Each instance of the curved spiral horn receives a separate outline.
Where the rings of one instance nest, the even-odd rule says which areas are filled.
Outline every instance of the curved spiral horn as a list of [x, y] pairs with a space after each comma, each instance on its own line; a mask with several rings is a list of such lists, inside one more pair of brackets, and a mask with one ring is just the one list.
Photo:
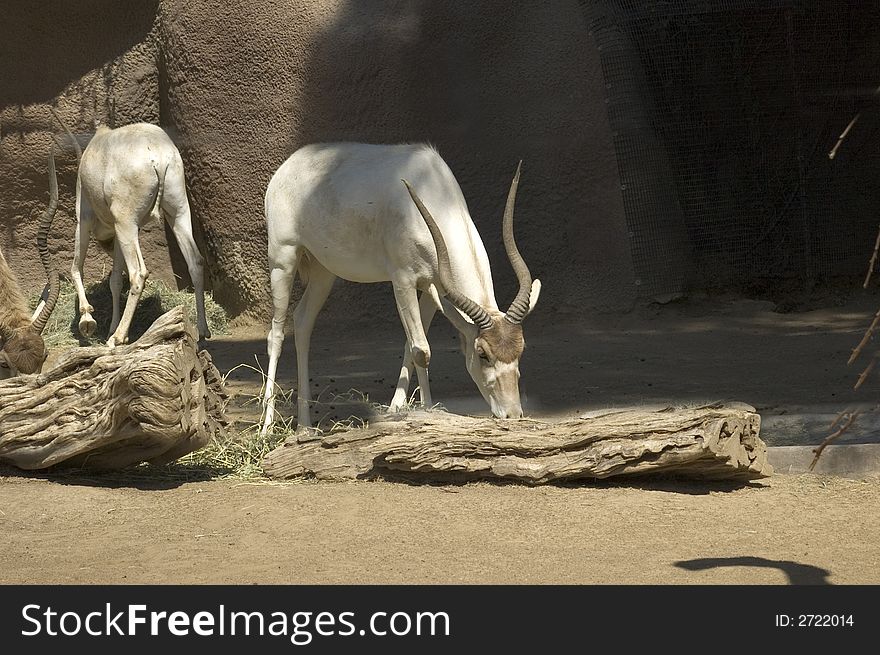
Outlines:
[[37, 244], [40, 257], [48, 279], [48, 292], [42, 310], [31, 325], [38, 333], [42, 333], [57, 302], [60, 290], [59, 272], [51, 266], [47, 240], [49, 231], [58, 206], [58, 188], [53, 147], [50, 151], [48, 161], [50, 198], [48, 206], [41, 216], [37, 237]]
[[415, 204], [427, 225], [433, 239], [438, 258], [438, 265], [441, 283], [443, 287], [443, 295], [454, 305], [466, 314], [480, 330], [486, 330], [492, 326], [493, 320], [483, 307], [454, 289], [448, 252], [442, 234], [433, 218], [416, 193], [406, 180], [402, 180]]
[[518, 293], [505, 314], [505, 319], [514, 324], [520, 324], [527, 315], [529, 308], [529, 301], [532, 279], [530, 272], [517, 247], [513, 232], [513, 219], [515, 199], [519, 181], [522, 161], [520, 161], [510, 187], [503, 218], [503, 242], [509, 260], [519, 282], [519, 288]]

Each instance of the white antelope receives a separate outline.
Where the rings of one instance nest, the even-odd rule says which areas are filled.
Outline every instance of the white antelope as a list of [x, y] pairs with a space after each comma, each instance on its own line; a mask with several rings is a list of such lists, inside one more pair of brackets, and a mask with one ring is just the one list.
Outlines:
[[434, 149], [426, 145], [381, 145], [339, 143], [307, 145], [292, 154], [271, 177], [265, 196], [269, 262], [274, 313], [268, 336], [269, 365], [264, 395], [265, 412], [262, 433], [273, 424], [275, 380], [293, 279], [297, 270], [307, 287], [293, 314], [298, 376], [298, 429], [311, 428], [308, 353], [313, 324], [337, 277], [363, 283], [390, 281], [406, 336], [403, 363], [389, 410], [394, 412], [406, 405], [411, 373], [415, 365], [422, 403], [432, 405], [428, 374], [430, 348], [425, 334], [438, 308], [459, 331], [467, 369], [496, 418], [518, 418], [522, 416], [519, 388], [519, 360], [524, 348], [521, 323], [537, 303], [541, 282], [533, 280], [513, 238], [513, 209], [519, 177], [519, 166], [509, 192], [503, 220], [504, 245], [519, 282], [519, 292], [507, 312], [498, 310], [487, 253], [471, 218], [461, 190], [449, 167]]
[[[200, 338], [210, 338], [204, 306], [203, 261], [193, 238], [190, 209], [187, 197], [182, 159], [175, 145], [160, 127], [145, 122], [111, 129], [101, 125], [83, 152], [77, 175], [76, 200], [77, 227], [71, 275], [77, 290], [81, 317], [79, 323], [80, 333], [91, 337], [97, 325], [91, 314], [93, 310], [87, 299], [81, 273], [91, 234], [113, 257], [113, 266], [110, 278], [113, 306], [108, 346], [112, 347], [126, 343], [131, 322], [148, 274], [139, 244], [139, 229], [151, 218], [160, 221], [163, 216], [173, 231], [189, 270], [196, 296], [197, 325]], [[130, 284], [129, 297], [123, 314], [120, 319], [120, 301], [123, 267], [127, 270]]]

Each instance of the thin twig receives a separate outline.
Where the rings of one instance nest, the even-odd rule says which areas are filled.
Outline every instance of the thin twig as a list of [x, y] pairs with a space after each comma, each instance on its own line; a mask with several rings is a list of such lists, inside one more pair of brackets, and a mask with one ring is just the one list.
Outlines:
[[[857, 122], [861, 116], [861, 112], [858, 112], [849, 123], [841, 134], [836, 143], [828, 155], [829, 159], [834, 159], [840, 146], [852, 128]], [[873, 95], [880, 95], [880, 85], [872, 94]]]
[[863, 383], [867, 378], [873, 369], [877, 360], [876, 355], [871, 361], [867, 367], [863, 370], [854, 386], [854, 390], [858, 390]]
[[[861, 413], [857, 411], [850, 412], [844, 424], [837, 430], [825, 439], [818, 447], [813, 450], [815, 454], [813, 459], [809, 467], [809, 471], [812, 471], [817, 463], [825, 447], [840, 437], [852, 424], [857, 416]], [[840, 419], [840, 415], [839, 415], [834, 424]]]
[[880, 322], [880, 310], [878, 310], [872, 322], [859, 343], [852, 353], [846, 365], [850, 365], [853, 363], [870, 340], [873, 333], [877, 326], [878, 322]]
[[847, 408], [839, 413], [829, 427], [830, 430], [834, 430], [840, 422], [843, 417], [848, 415], [854, 410]]
[[878, 256], [878, 250], [880, 250], [880, 230], [878, 230], [878, 233], [873, 251], [872, 256], [869, 263], [867, 274], [865, 280], [863, 284], [863, 288], [867, 288], [870, 279]]
[[845, 138], [851, 129], [856, 123], [860, 117], [861, 113], [859, 111], [854, 117], [847, 126], [838, 139], [835, 145], [829, 153], [829, 159], [834, 159], [836, 155], [837, 151]]

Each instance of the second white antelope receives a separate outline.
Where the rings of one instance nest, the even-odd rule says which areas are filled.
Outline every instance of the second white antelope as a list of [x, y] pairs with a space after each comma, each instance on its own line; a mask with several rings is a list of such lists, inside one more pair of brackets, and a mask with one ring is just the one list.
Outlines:
[[[77, 175], [76, 198], [77, 229], [71, 273], [78, 295], [80, 314], [79, 329], [85, 336], [92, 336], [97, 325], [92, 316], [93, 307], [88, 303], [82, 278], [83, 266], [91, 234], [114, 259], [110, 280], [113, 304], [108, 346], [112, 347], [126, 343], [131, 322], [148, 274], [139, 243], [139, 230], [149, 219], [160, 221], [163, 216], [172, 229], [188, 268], [195, 289], [198, 333], [201, 339], [210, 337], [204, 305], [203, 260], [194, 241], [182, 159], [174, 143], [160, 127], [143, 122], [112, 129], [100, 126], [83, 152]], [[127, 270], [130, 284], [128, 301], [120, 318], [120, 302], [123, 268]]]
[[360, 283], [391, 282], [406, 337], [403, 362], [389, 410], [396, 411], [406, 405], [411, 375], [415, 367], [422, 403], [432, 405], [427, 368], [432, 354], [425, 334], [438, 308], [458, 330], [467, 369], [496, 418], [518, 418], [523, 415], [519, 391], [519, 361], [525, 344], [521, 324], [538, 300], [541, 282], [532, 278], [513, 237], [513, 213], [520, 168], [512, 181], [503, 218], [503, 238], [506, 251], [519, 282], [519, 291], [506, 313], [497, 307], [488, 256], [454, 175], [436, 150], [426, 145], [383, 145], [338, 143], [308, 145], [296, 151], [282, 164], [270, 180], [265, 197], [269, 263], [274, 314], [267, 339], [269, 360], [264, 397], [263, 434], [274, 422], [275, 383], [292, 283], [297, 272], [307, 287], [293, 314], [298, 380], [297, 409], [298, 429], [311, 428], [308, 352], [313, 325], [337, 277]]

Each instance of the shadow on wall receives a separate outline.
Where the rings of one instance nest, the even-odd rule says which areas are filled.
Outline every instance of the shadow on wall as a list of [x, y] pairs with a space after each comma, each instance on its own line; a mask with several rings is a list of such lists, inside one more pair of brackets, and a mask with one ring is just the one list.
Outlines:
[[[501, 218], [509, 184], [518, 161], [523, 159], [523, 174], [517, 201], [516, 238], [533, 275], [545, 283], [541, 310], [548, 312], [585, 307], [628, 308], [634, 299], [632, 264], [607, 113], [599, 58], [578, 2], [558, 3], [552, 11], [533, 3], [516, 3], [501, 13], [490, 3], [438, 3], [427, 0], [390, 4], [383, 9], [351, 0], [338, 2], [331, 21], [313, 38], [307, 59], [301, 114], [310, 120], [291, 125], [290, 151], [309, 142], [349, 140], [383, 143], [427, 141], [436, 146], [458, 180], [490, 258], [498, 302], [506, 306], [516, 293], [517, 283], [505, 256], [501, 236]], [[336, 290], [342, 307], [373, 291], [361, 289]]]
[[[46, 158], [56, 136], [68, 143], [55, 154], [59, 185], [59, 209], [47, 240], [54, 265], [63, 270], [70, 267], [73, 246], [76, 164], [74, 151], [50, 110], [53, 106], [84, 148], [98, 123], [121, 124], [142, 120], [158, 122], [158, 96], [155, 60], [155, 41], [151, 36], [160, 0], [141, 0], [129, 3], [112, 0], [48, 0], [36, 3], [29, 0], [6, 0], [0, 20], [0, 218], [0, 244], [10, 256], [10, 264], [23, 279], [28, 292], [37, 292], [42, 287], [43, 269], [35, 254], [36, 220], [46, 203]], [[164, 234], [160, 226], [149, 226], [142, 235], [141, 244], [153, 277], [174, 283]], [[110, 259], [93, 244], [86, 259], [85, 274], [88, 280], [100, 278], [109, 267]]]
[[0, 40], [0, 108], [10, 105], [50, 102], [68, 85], [94, 69], [99, 69], [143, 40], [152, 28], [160, 0], [142, 0], [122, 3], [117, 0], [44, 0], [39, 4], [39, 20], [35, 19], [35, 3], [31, 0], [3, 0], [3, 36]]
[[[297, 147], [314, 142], [352, 140], [379, 143], [428, 141], [436, 146], [458, 179], [492, 262], [499, 302], [509, 302], [516, 290], [516, 280], [503, 254], [500, 216], [516, 163], [523, 158], [523, 175], [517, 205], [517, 240], [534, 276], [545, 281], [543, 311], [630, 306], [634, 295], [632, 265], [597, 52], [576, 0], [556, 4], [553, 9], [522, 1], [500, 13], [491, 3], [438, 3], [425, 0], [378, 3], [332, 0], [310, 3], [261, 3], [166, 0], [160, 7], [162, 114], [178, 131], [192, 192], [194, 217], [203, 225], [214, 297], [234, 313], [247, 312], [266, 321], [269, 303], [263, 199], [270, 176]], [[324, 313], [334, 317], [395, 314], [388, 287], [339, 283]]]

